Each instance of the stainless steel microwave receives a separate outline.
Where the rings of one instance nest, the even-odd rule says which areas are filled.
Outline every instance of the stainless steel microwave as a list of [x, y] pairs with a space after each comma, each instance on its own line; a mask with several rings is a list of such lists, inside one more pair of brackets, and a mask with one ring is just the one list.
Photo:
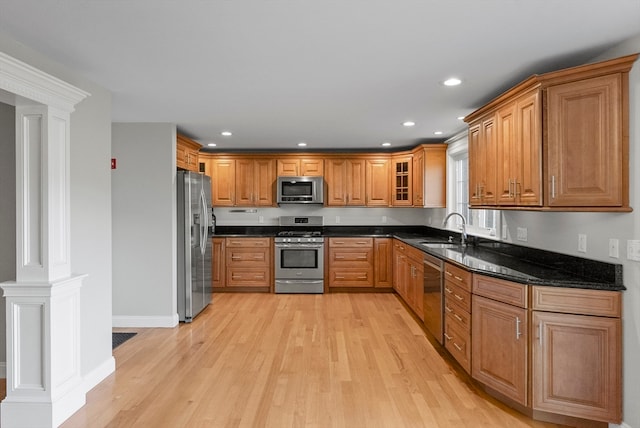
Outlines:
[[280, 204], [324, 204], [324, 181], [322, 176], [300, 176], [296, 177], [288, 176], [280, 176], [277, 180], [277, 202]]

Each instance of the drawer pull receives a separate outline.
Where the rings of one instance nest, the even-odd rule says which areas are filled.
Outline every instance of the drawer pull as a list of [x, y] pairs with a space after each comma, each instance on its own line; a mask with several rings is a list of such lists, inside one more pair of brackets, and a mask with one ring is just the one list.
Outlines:
[[240, 260], [243, 258], [240, 256], [232, 256], [231, 259], [234, 260]]
[[367, 260], [367, 257], [365, 256], [358, 256], [357, 259], [360, 260]]
[[453, 345], [461, 352], [463, 351], [463, 348], [456, 343], [454, 341]]
[[450, 313], [454, 312], [453, 311], [452, 309], [445, 305], [445, 310]]
[[367, 278], [367, 277], [365, 274], [364, 276], [360, 276], [356, 278], [359, 279], [366, 280]]
[[453, 292], [450, 288], [446, 287], [445, 286], [445, 291], [450, 294], [454, 293]]
[[453, 315], [458, 321], [463, 322], [463, 320], [459, 315], [454, 313]]
[[449, 341], [450, 340], [453, 338], [446, 333], [444, 333], [445, 338]]
[[344, 259], [344, 256], [340, 256], [336, 255], [335, 258], [336, 259]]
[[521, 321], [519, 317], [516, 317], [516, 340], [520, 340], [519, 339], [521, 335], [522, 334], [520, 329]]
[[458, 295], [454, 293], [454, 296], [457, 300], [462, 301], [465, 299], [463, 297]]
[[464, 280], [464, 279], [458, 276], [454, 275], [454, 278], [459, 281], [463, 282]]
[[445, 271], [445, 274], [449, 276], [453, 276], [453, 274], [449, 271]]
[[366, 245], [369, 243], [365, 241], [358, 241], [357, 244], [362, 245]]

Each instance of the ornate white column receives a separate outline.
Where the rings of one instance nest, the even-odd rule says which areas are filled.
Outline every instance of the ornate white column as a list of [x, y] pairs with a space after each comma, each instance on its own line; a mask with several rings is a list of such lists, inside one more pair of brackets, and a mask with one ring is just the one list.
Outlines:
[[80, 368], [80, 291], [83, 275], [71, 274], [70, 251], [69, 143], [70, 117], [73, 106], [89, 94], [5, 55], [0, 52], [0, 88], [15, 94], [16, 118], [16, 281], [1, 284], [6, 299], [7, 363], [7, 395], [0, 405], [1, 427], [56, 427], [84, 404], [85, 400]]

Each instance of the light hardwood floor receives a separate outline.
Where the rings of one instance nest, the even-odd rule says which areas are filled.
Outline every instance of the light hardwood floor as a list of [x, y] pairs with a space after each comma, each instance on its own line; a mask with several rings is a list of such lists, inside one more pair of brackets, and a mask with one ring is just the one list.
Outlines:
[[88, 393], [86, 405], [64, 423], [63, 427], [338, 427], [558, 427], [534, 421], [506, 407], [479, 391], [431, 345], [423, 331], [394, 294], [334, 294], [312, 295], [238, 294], [215, 294], [213, 303], [194, 322], [171, 329], [125, 329], [139, 334], [114, 350], [117, 371]]

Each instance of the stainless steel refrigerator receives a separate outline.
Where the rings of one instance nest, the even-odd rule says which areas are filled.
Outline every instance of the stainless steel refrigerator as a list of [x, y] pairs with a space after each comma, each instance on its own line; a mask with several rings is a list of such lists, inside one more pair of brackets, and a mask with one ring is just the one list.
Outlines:
[[213, 228], [211, 198], [211, 181], [210, 177], [197, 173], [185, 171], [177, 171], [177, 249], [178, 261], [177, 296], [179, 320], [188, 323], [210, 303], [212, 296], [212, 240]]

